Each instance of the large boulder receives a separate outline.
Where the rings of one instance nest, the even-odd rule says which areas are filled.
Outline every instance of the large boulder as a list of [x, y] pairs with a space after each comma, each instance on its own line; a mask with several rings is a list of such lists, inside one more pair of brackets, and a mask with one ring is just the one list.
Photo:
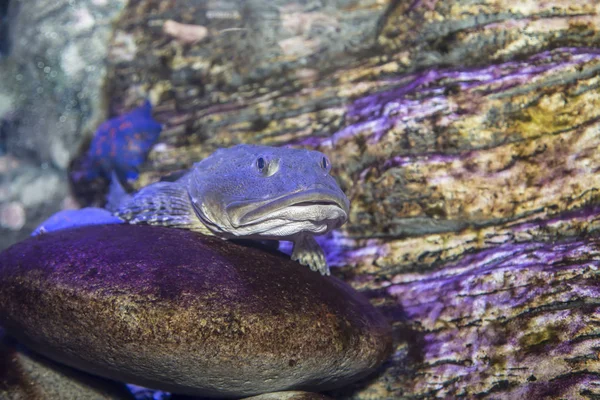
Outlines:
[[342, 386], [373, 372], [391, 352], [391, 330], [387, 322], [368, 301], [340, 280], [319, 275], [281, 255], [250, 248], [183, 230], [136, 225], [101, 225], [42, 234], [13, 246], [0, 255], [0, 324], [29, 347], [57, 361], [101, 376], [180, 393], [224, 397], [242, 396], [289, 389], [325, 390]]

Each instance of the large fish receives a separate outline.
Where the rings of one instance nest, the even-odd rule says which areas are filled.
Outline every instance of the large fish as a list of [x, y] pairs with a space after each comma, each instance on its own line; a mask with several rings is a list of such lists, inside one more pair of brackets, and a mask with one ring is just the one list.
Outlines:
[[349, 201], [330, 173], [330, 162], [324, 154], [316, 151], [253, 145], [238, 145], [233, 147], [219, 150], [193, 166], [190, 171], [174, 182], [158, 182], [143, 188], [133, 195], [126, 195], [116, 182], [112, 187], [108, 207], [117, 216], [131, 223], [143, 223], [188, 229], [225, 238], [286, 240], [294, 243], [292, 258], [325, 275], [330, 274], [323, 252], [314, 237], [339, 227], [347, 221], [349, 209]]

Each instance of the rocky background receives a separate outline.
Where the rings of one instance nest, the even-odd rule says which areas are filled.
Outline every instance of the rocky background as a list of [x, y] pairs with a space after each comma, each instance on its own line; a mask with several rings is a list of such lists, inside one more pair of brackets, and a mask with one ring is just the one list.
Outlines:
[[68, 168], [87, 137], [91, 137], [98, 124], [107, 117], [104, 97], [101, 91], [106, 79], [105, 61], [113, 23], [125, 4], [125, 0], [100, 0], [76, 2], [67, 0], [41, 1], [9, 0], [0, 3], [0, 249], [26, 238], [38, 224], [60, 209], [80, 207], [69, 193]]
[[[396, 353], [377, 376], [333, 396], [358, 399], [455, 397], [510, 398], [554, 396], [594, 398], [600, 394], [599, 245], [596, 233], [600, 222], [600, 4], [593, 1], [381, 1], [372, 0], [302, 1], [201, 1], [135, 0], [125, 2], [91, 1], [100, 9], [112, 11], [96, 26], [106, 27], [105, 64], [92, 62], [103, 74], [81, 69], [80, 81], [64, 75], [73, 97], [52, 97], [27, 91], [28, 85], [15, 84], [11, 111], [4, 112], [5, 138], [36, 136], [32, 151], [55, 172], [57, 193], [67, 196], [64, 172], [75, 145], [61, 159], [43, 139], [75, 133], [80, 142], [93, 131], [80, 129], [96, 120], [93, 114], [116, 115], [127, 111], [146, 95], [155, 103], [155, 118], [165, 126], [136, 184], [139, 188], [166, 174], [183, 169], [220, 147], [246, 143], [307, 147], [325, 152], [332, 159], [333, 172], [352, 201], [350, 223], [322, 241], [335, 274], [366, 294], [394, 321]], [[75, 128], [66, 130], [46, 121], [41, 128], [34, 101], [55, 119], [59, 102], [85, 94], [86, 82], [105, 91], [107, 109], [86, 99], [87, 109], [79, 104]], [[32, 186], [4, 173], [16, 194], [1, 199], [4, 207], [25, 204], [26, 215], [40, 208], [38, 202], [28, 208], [24, 191]], [[47, 82], [30, 45], [29, 54], [13, 71], [35, 71], [37, 82]], [[39, 21], [50, 21], [61, 14], [41, 15]], [[30, 19], [33, 8], [17, 14]], [[9, 166], [15, 156], [7, 155], [2, 160]]]

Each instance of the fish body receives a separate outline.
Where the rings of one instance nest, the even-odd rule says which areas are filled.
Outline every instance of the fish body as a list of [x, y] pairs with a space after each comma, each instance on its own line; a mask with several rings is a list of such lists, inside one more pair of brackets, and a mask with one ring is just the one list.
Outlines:
[[331, 165], [326, 156], [318, 151], [251, 145], [238, 145], [233, 147], [219, 150], [193, 166], [190, 171], [174, 182], [159, 182], [152, 184], [129, 196], [111, 195], [109, 207], [115, 210], [114, 215], [131, 223], [144, 223], [188, 229], [224, 238], [286, 240], [294, 242], [292, 258], [325, 275], [330, 273], [322, 250], [314, 238], [339, 227], [348, 220], [349, 201], [330, 173]]
[[100, 125], [93, 138], [86, 159], [86, 180], [92, 180], [98, 177], [109, 179], [113, 171], [123, 180], [135, 180], [138, 176], [138, 166], [144, 162], [148, 153], [158, 138], [162, 129], [161, 125], [152, 118], [152, 105], [147, 99], [143, 105], [125, 114], [107, 121]]

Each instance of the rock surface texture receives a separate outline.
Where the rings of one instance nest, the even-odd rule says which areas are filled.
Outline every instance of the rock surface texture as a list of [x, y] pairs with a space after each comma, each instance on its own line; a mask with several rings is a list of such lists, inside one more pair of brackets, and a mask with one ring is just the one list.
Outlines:
[[290, 260], [284, 255], [277, 255], [178, 229], [130, 225], [103, 225], [42, 234], [13, 246], [0, 255], [0, 324], [29, 347], [55, 360], [91, 373], [136, 384], [180, 393], [219, 397], [239, 397], [287, 389], [323, 390], [337, 388], [371, 373], [391, 354], [391, 329], [387, 321], [361, 296], [337, 278], [325, 278]]
[[[335, 396], [355, 399], [465, 397], [494, 398], [561, 393], [565, 397], [595, 397], [598, 386], [594, 273], [597, 260], [595, 239], [600, 225], [600, 50], [600, 10], [596, 1], [412, 1], [338, 0], [324, 4], [285, 1], [211, 2], [150, 0], [130, 2], [115, 28], [107, 93], [115, 110], [125, 110], [127, 99], [142, 89], [156, 99], [156, 118], [166, 126], [137, 185], [145, 185], [168, 173], [183, 169], [220, 147], [242, 142], [314, 148], [327, 154], [352, 204], [349, 224], [322, 242], [330, 264], [340, 266], [335, 273], [363, 292], [395, 321], [395, 356], [379, 377]], [[135, 43], [135, 51], [126, 53], [127, 43]]]

